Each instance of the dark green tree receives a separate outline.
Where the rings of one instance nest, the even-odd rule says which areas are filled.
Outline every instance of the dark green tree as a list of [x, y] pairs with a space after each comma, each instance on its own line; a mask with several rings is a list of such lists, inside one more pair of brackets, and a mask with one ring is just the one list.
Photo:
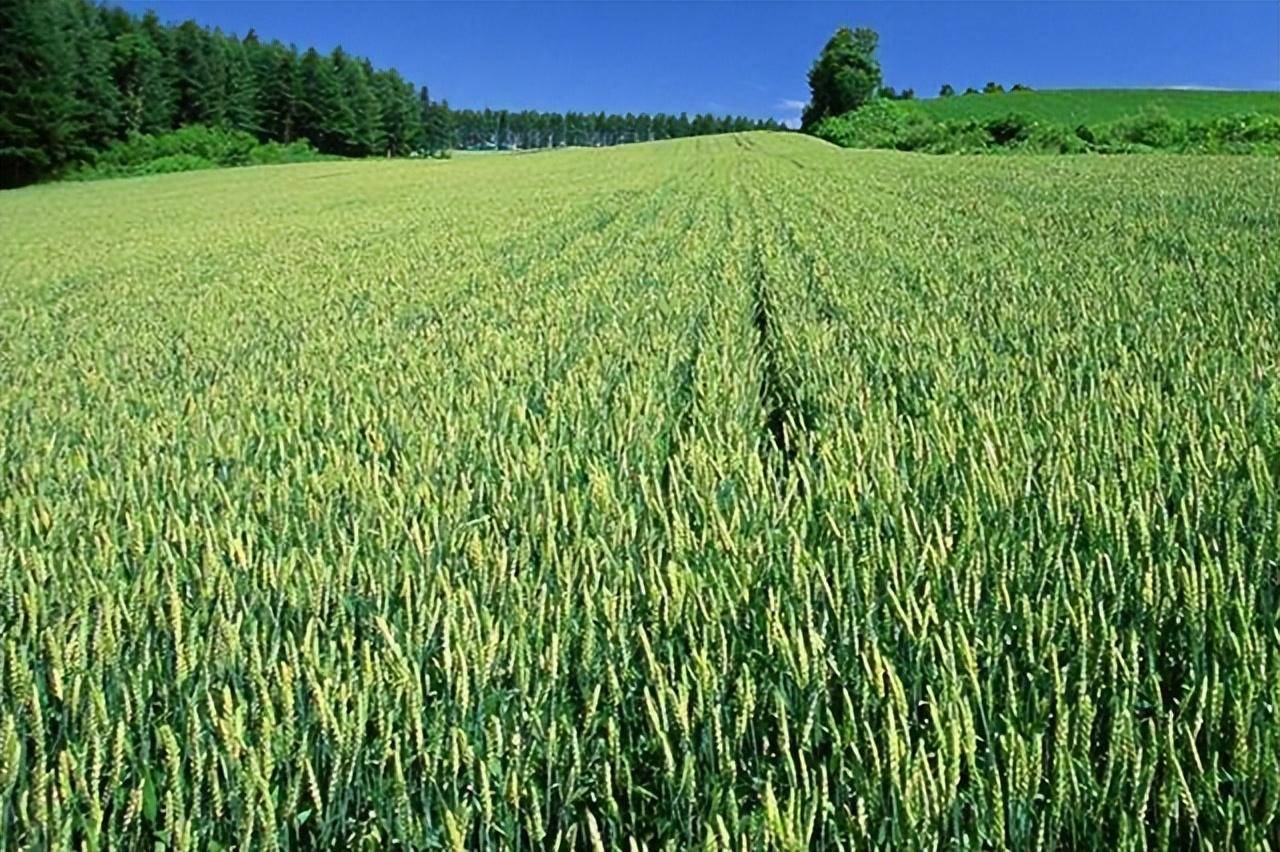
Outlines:
[[173, 52], [176, 68], [177, 120], [179, 124], [195, 124], [222, 125], [225, 117], [225, 60], [211, 33], [188, 19], [174, 31]]
[[939, 92], [939, 97], [950, 97], [955, 95], [954, 88], [949, 84], [943, 84]]
[[446, 150], [456, 146], [456, 131], [454, 114], [449, 107], [447, 99], [443, 99], [433, 106], [432, 118], [427, 130], [436, 140], [437, 146], [432, 153]]
[[509, 119], [507, 110], [499, 110], [493, 115], [494, 121], [493, 146], [494, 150], [501, 150], [507, 146], [508, 142], [508, 129]]
[[17, 186], [37, 180], [55, 171], [80, 153], [82, 131], [72, 72], [74, 53], [58, 23], [53, 4], [47, 0], [0, 0], [0, 186]]
[[112, 46], [108, 36], [102, 9], [83, 0], [58, 0], [55, 7], [72, 51], [72, 70], [81, 145], [93, 149], [104, 147], [119, 135], [120, 127], [121, 99], [114, 80], [112, 62]]
[[403, 156], [422, 147], [424, 129], [412, 84], [405, 81], [396, 70], [375, 72], [373, 80], [373, 88], [380, 107], [384, 149], [388, 155]]
[[334, 66], [330, 59], [320, 55], [313, 47], [302, 55], [299, 65], [301, 95], [298, 106], [299, 135], [307, 139], [320, 150], [327, 153], [344, 153], [355, 134], [355, 120], [350, 107], [346, 100]]
[[417, 93], [419, 121], [423, 129], [423, 145], [429, 153], [434, 153], [441, 148], [441, 141], [438, 134], [432, 124], [433, 107], [430, 97], [428, 87], [424, 85], [419, 88]]
[[225, 109], [225, 122], [230, 128], [256, 134], [261, 132], [258, 104], [258, 80], [246, 46], [233, 37], [222, 40], [223, 63], [226, 70]]
[[177, 126], [178, 72], [174, 42], [175, 29], [162, 23], [154, 11], [148, 10], [139, 22], [137, 32], [154, 46], [159, 58], [151, 57], [155, 64], [155, 78], [144, 98], [143, 108], [144, 114], [143, 125], [151, 129], [147, 132], [160, 132]]
[[354, 149], [362, 156], [385, 154], [385, 135], [382, 123], [382, 110], [373, 85], [373, 71], [371, 63], [366, 59], [352, 59], [344, 87], [352, 108], [356, 130]]
[[146, 30], [140, 28], [120, 35], [114, 41], [112, 54], [113, 74], [120, 97], [121, 123], [125, 132], [142, 133], [164, 132], [172, 127], [174, 94], [166, 69], [165, 57]]
[[806, 130], [826, 117], [839, 115], [856, 109], [874, 97], [882, 82], [881, 68], [875, 56], [879, 36], [869, 28], [852, 29], [842, 26], [829, 40], [810, 70], [808, 79], [811, 92], [811, 99], [803, 114], [802, 125]]
[[332, 52], [330, 59], [338, 83], [339, 97], [339, 110], [333, 136], [337, 148], [335, 152], [351, 156], [366, 156], [380, 151], [381, 143], [380, 108], [370, 84], [366, 67], [364, 63], [348, 55], [340, 46]]
[[297, 55], [295, 51], [277, 42], [267, 45], [249, 46], [256, 77], [259, 121], [263, 138], [283, 142], [291, 142], [298, 136], [299, 104], [302, 97]]

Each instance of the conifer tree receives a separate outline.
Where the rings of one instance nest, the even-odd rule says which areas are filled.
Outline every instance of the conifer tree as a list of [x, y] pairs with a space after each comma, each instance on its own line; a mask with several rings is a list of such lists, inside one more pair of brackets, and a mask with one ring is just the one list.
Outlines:
[[292, 143], [299, 134], [299, 112], [302, 96], [297, 55], [295, 51], [277, 42], [253, 49], [258, 101], [257, 105], [262, 136], [266, 139]]
[[72, 56], [71, 74], [76, 104], [76, 114], [80, 130], [79, 143], [88, 150], [102, 148], [118, 136], [120, 117], [120, 97], [113, 78], [111, 44], [108, 38], [100, 7], [78, 0], [57, 0], [55, 10]]
[[258, 83], [245, 45], [235, 38], [228, 38], [221, 43], [226, 73], [225, 121], [230, 128], [256, 134], [260, 132], [260, 118], [258, 110]]
[[52, 3], [47, 0], [0, 0], [0, 186], [15, 186], [32, 181], [61, 166], [76, 154], [82, 132], [72, 73], [73, 53], [57, 20]]

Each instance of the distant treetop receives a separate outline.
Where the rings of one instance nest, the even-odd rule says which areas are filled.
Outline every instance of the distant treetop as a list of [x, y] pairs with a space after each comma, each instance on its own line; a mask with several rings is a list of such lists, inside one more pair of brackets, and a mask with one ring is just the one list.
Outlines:
[[882, 81], [881, 69], [875, 54], [878, 44], [878, 35], [873, 29], [840, 27], [827, 42], [808, 74], [811, 98], [802, 118], [802, 127], [809, 128], [825, 117], [839, 115], [856, 109], [876, 96]]

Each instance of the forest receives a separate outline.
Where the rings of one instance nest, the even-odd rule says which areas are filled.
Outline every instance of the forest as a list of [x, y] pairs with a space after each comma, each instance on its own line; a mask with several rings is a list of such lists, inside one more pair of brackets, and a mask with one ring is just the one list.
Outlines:
[[0, 186], [17, 186], [61, 175], [116, 143], [141, 134], [156, 135], [194, 124], [248, 133], [263, 142], [293, 143], [304, 140], [323, 154], [356, 157], [434, 153], [451, 149], [509, 149], [571, 145], [597, 146], [754, 129], [778, 129], [776, 121], [712, 115], [513, 111], [502, 109], [452, 109], [446, 100], [432, 100], [427, 85], [408, 81], [394, 68], [376, 69], [370, 61], [337, 47], [327, 53], [261, 38], [251, 29], [242, 38], [189, 21], [170, 26], [150, 10], [140, 17], [86, 0], [0, 0]]

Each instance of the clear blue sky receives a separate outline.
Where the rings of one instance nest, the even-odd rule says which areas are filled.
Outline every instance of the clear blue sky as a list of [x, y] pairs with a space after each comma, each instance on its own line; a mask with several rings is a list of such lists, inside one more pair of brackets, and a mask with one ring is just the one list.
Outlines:
[[263, 40], [274, 38], [327, 51], [338, 44], [381, 67], [392, 66], [455, 106], [522, 109], [729, 113], [794, 120], [807, 96], [806, 71], [830, 33], [841, 24], [873, 26], [881, 35], [880, 56], [888, 84], [932, 96], [944, 81], [959, 89], [993, 80], [1009, 85], [1019, 81], [1037, 88], [1158, 86], [1280, 90], [1280, 2], [1269, 0], [1189, 2], [804, 2], [393, 2], [241, 0], [127, 0], [120, 5], [136, 13], [152, 7], [166, 21], [194, 20], [242, 35], [252, 26]]

